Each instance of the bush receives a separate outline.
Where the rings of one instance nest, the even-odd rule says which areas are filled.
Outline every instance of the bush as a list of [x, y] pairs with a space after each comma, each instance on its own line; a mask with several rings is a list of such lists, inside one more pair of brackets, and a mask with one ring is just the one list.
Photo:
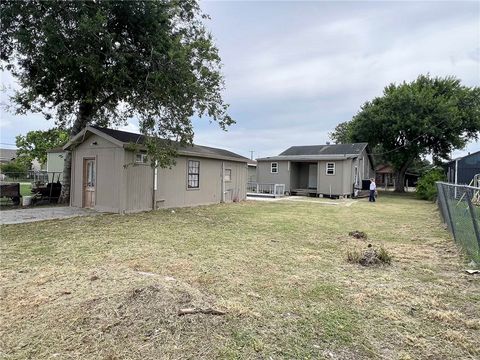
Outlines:
[[439, 181], [443, 181], [446, 179], [443, 170], [439, 169], [432, 169], [424, 174], [418, 181], [416, 189], [416, 194], [418, 198], [426, 200], [430, 200], [432, 201], [436, 199], [437, 195], [437, 188], [435, 182]]
[[19, 160], [14, 160], [7, 163], [3, 164], [0, 165], [0, 170], [2, 174], [25, 174], [29, 170], [28, 169], [24, 162], [23, 162]]

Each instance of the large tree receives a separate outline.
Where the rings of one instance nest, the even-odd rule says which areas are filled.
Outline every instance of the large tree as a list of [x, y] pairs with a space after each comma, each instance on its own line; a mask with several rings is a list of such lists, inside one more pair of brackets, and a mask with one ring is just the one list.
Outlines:
[[357, 114], [348, 122], [340, 124], [331, 135], [333, 139], [343, 143], [347, 141], [354, 142], [363, 141], [368, 142], [375, 155], [390, 163], [394, 167], [396, 174], [396, 192], [404, 192], [405, 172], [413, 162], [426, 155], [432, 155], [435, 161], [449, 158], [451, 152], [455, 149], [462, 148], [471, 140], [479, 138], [480, 130], [480, 88], [463, 86], [460, 80], [454, 77], [432, 77], [428, 75], [421, 75], [414, 81], [409, 83], [391, 84], [384, 89], [383, 95], [365, 103]]
[[[173, 163], [173, 141], [158, 142], [151, 139], [161, 138], [187, 144], [193, 141], [192, 115], [207, 116], [224, 129], [234, 122], [227, 113], [227, 107], [222, 98], [223, 78], [220, 72], [220, 57], [210, 35], [203, 24], [204, 16], [195, 0], [101, 1], [4, 1], [0, 3], [0, 45], [2, 68], [11, 72], [18, 80], [20, 87], [13, 98], [18, 113], [36, 111], [44, 113], [47, 118], [54, 117], [59, 126], [71, 128], [69, 136], [73, 136], [89, 123], [104, 126], [123, 123], [129, 118], [134, 116], [139, 119], [141, 131], [149, 138], [148, 147], [152, 162], [164, 167]], [[70, 185], [71, 154], [65, 156], [64, 180], [61, 201], [65, 203], [69, 199]]]
[[18, 135], [16, 138], [17, 156], [30, 164], [36, 158], [41, 164], [45, 164], [47, 159], [47, 150], [65, 145], [68, 140], [68, 132], [64, 130], [56, 128], [53, 128], [45, 131], [39, 130], [30, 131], [25, 135]]

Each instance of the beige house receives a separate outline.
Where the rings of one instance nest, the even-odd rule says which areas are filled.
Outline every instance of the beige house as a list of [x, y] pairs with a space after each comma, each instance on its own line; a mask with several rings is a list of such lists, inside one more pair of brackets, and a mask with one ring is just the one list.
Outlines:
[[355, 195], [357, 191], [362, 189], [362, 181], [374, 176], [374, 170], [371, 157], [367, 150], [367, 143], [355, 143], [353, 144], [345, 144], [302, 146], [292, 146], [277, 156], [257, 159], [257, 183], [262, 184], [285, 184], [285, 192], [293, 195], [298, 194], [316, 196], [347, 197]]
[[[72, 173], [70, 206], [92, 208], [100, 211], [122, 213], [136, 212], [162, 208], [182, 207], [244, 200], [246, 196], [247, 168], [248, 159], [226, 150], [195, 145], [179, 149], [176, 164], [170, 168], [152, 168], [142, 147], [144, 135], [103, 128], [88, 126], [63, 147], [72, 150]], [[140, 150], [130, 150], [136, 147]], [[138, 145], [132, 148], [132, 144]]]

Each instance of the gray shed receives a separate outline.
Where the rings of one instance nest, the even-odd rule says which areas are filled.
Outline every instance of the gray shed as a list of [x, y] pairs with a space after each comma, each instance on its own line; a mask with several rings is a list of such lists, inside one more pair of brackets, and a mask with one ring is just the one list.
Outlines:
[[368, 143], [345, 144], [300, 146], [292, 146], [277, 156], [257, 159], [257, 183], [262, 184], [284, 184], [286, 192], [292, 194], [301, 194], [319, 196], [352, 196], [362, 185], [362, 180], [374, 177], [374, 171], [372, 159], [368, 151]]
[[[123, 213], [143, 211], [162, 208], [182, 207], [244, 200], [246, 196], [247, 168], [247, 158], [226, 150], [196, 145], [179, 149], [175, 165], [170, 168], [152, 168], [147, 160], [146, 154], [142, 147], [144, 135], [105, 128], [87, 126], [63, 147], [72, 151], [71, 193], [70, 206], [92, 208], [101, 211]], [[138, 150], [132, 150], [132, 144], [137, 144]]]

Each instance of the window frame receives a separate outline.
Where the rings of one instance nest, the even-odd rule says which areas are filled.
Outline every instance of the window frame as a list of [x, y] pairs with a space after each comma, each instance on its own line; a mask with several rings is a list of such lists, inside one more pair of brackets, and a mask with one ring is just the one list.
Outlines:
[[[187, 160], [186, 175], [186, 186], [187, 190], [199, 190], [200, 188], [200, 169], [201, 163], [200, 165], [200, 160], [189, 159]], [[195, 186], [190, 186], [190, 181], [196, 182], [198, 184]], [[198, 178], [195, 180], [190, 180], [190, 176], [195, 176]], [[196, 163], [199, 165], [197, 166], [193, 166], [193, 168], [190, 164], [192, 163]], [[196, 173], [190, 171], [191, 167], [193, 169], [197, 169]]]
[[[278, 167], [278, 162], [271, 162], [270, 165], [270, 173], [273, 174], [278, 174], [278, 170], [279, 166]], [[274, 167], [273, 165], [275, 164], [275, 170], [277, 171], [273, 171]]]
[[[224, 181], [227, 182], [231, 182], [232, 176], [232, 169], [228, 168], [224, 169]], [[228, 177], [228, 181], [227, 178], [227, 172], [229, 173]]]
[[[335, 162], [327, 162], [326, 165], [326, 170], [325, 172], [327, 176], [335, 176], [336, 164]], [[334, 167], [329, 169], [329, 165], [334, 165], [332, 166]], [[329, 170], [333, 170], [332, 171], [332, 173], [329, 173]]]
[[[136, 153], [135, 154], [134, 163], [137, 164], [146, 164], [148, 162], [148, 158], [146, 153], [140, 152]], [[141, 157], [141, 161], [140, 161], [136, 158], [139, 156]]]

